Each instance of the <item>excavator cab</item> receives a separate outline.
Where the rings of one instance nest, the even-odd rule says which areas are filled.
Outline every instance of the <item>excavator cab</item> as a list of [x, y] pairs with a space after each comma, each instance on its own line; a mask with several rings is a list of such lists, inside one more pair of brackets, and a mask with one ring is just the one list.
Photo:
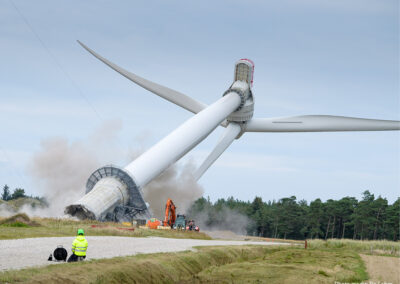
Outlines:
[[175, 222], [174, 229], [181, 230], [185, 230], [186, 226], [186, 222], [185, 215], [181, 214], [178, 214]]

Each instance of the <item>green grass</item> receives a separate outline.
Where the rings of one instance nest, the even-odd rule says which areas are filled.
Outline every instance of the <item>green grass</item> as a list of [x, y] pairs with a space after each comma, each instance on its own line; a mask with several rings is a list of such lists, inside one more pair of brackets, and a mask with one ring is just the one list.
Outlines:
[[177, 253], [150, 254], [89, 261], [81, 263], [65, 263], [39, 268], [34, 268], [0, 273], [0, 282], [18, 283], [22, 282], [37, 283], [53, 283], [57, 282], [82, 283], [207, 283], [334, 283], [334, 281], [347, 282], [361, 282], [367, 278], [364, 265], [357, 253], [339, 248], [306, 249], [295, 246], [235, 246], [231, 247], [201, 247], [195, 252], [189, 251]]
[[318, 274], [325, 276], [329, 277], [327, 276], [329, 276], [324, 270], [320, 270], [319, 269]]
[[[254, 283], [258, 282], [273, 283], [332, 283], [335, 281], [346, 282], [350, 279], [358, 279], [357, 283], [368, 278], [362, 261], [356, 253], [347, 251], [334, 249], [314, 250], [306, 250], [298, 248], [282, 248], [277, 250], [272, 249], [269, 253], [265, 254], [261, 259], [250, 259], [246, 261], [234, 263], [218, 267], [214, 267], [199, 274], [200, 282], [213, 281], [224, 283], [239, 282], [245, 282]], [[345, 267], [340, 264], [346, 263]]]
[[386, 241], [387, 240], [377, 241], [372, 241], [364, 240], [366, 241], [343, 239], [328, 239], [327, 241], [321, 240], [308, 240], [308, 244], [309, 248], [313, 249], [322, 248], [338, 248], [349, 249], [355, 251], [359, 253], [376, 255], [391, 256], [400, 257], [400, 242]]
[[1, 224], [0, 226], [3, 227], [23, 227], [27, 228], [30, 227], [30, 226], [24, 223], [20, 222], [12, 222], [14, 223]]
[[[154, 236], [170, 238], [212, 239], [207, 235], [201, 232], [168, 230], [149, 230], [136, 228], [134, 231], [124, 230], [118, 229], [124, 227], [118, 223], [104, 223], [92, 220], [78, 221], [65, 219], [45, 218], [33, 218], [32, 220], [24, 214], [19, 214], [8, 218], [0, 218], [0, 239], [14, 239], [42, 237], [51, 237], [74, 236], [79, 228], [83, 228], [87, 236], [115, 236], [138, 237], [145, 237]], [[98, 227], [92, 227], [93, 225]]]

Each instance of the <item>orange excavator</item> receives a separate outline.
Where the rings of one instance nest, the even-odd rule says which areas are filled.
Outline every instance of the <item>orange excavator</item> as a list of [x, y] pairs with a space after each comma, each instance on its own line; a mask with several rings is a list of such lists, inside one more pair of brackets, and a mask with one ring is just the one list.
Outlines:
[[176, 218], [176, 207], [171, 199], [168, 198], [166, 205], [165, 214], [165, 218], [163, 224], [165, 226], [169, 226], [172, 228], [175, 222]]

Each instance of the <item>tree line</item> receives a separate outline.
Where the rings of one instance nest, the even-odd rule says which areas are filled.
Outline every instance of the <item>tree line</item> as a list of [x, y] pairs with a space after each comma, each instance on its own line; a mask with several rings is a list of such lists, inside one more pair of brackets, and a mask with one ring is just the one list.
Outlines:
[[377, 240], [385, 239], [397, 241], [399, 237], [400, 196], [393, 204], [388, 204], [387, 199], [380, 196], [376, 197], [371, 193], [365, 190], [361, 200], [351, 197], [345, 197], [339, 200], [328, 199], [325, 203], [318, 199], [308, 203], [304, 200], [297, 201], [295, 196], [273, 201], [264, 202], [261, 197], [257, 197], [251, 202], [241, 201], [232, 197], [226, 199], [220, 199], [213, 203], [209, 199], [201, 198], [196, 201], [189, 210], [188, 216], [194, 218], [206, 215], [206, 226], [216, 227], [226, 221], [226, 207], [232, 212], [239, 213], [247, 217], [248, 221], [246, 226], [247, 234], [257, 236], [274, 238], [295, 239], [318, 238], [322, 239], [335, 238], [341, 238]]
[[[240, 220], [241, 227], [245, 221], [244, 227], [248, 235], [276, 238], [292, 239], [321, 238], [319, 239], [340, 238], [378, 240], [385, 239], [398, 241], [400, 232], [400, 197], [392, 204], [388, 204], [387, 199], [380, 196], [376, 197], [367, 190], [363, 192], [362, 200], [358, 200], [354, 197], [345, 197], [339, 200], [329, 200], [322, 202], [319, 198], [309, 203], [304, 200], [299, 200], [294, 196], [278, 200], [264, 202], [261, 197], [257, 197], [251, 202], [241, 201], [232, 197], [226, 199], [219, 199], [214, 203], [203, 197], [195, 201], [189, 210], [187, 215], [191, 220], [201, 218], [206, 226], [216, 228], [221, 227], [234, 230]], [[36, 196], [27, 196], [23, 188], [15, 188], [12, 194], [8, 185], [4, 185], [0, 199], [6, 201], [26, 197], [34, 198], [47, 204], [45, 198]]]
[[11, 193], [9, 186], [6, 184], [5, 186], [4, 184], [3, 190], [1, 195], [1, 199], [5, 201], [8, 201], [20, 198], [28, 197], [30, 198], [37, 199], [37, 200], [45, 202], [45, 197], [33, 196], [32, 195], [28, 196], [25, 194], [25, 190], [21, 188], [15, 188], [13, 192]]

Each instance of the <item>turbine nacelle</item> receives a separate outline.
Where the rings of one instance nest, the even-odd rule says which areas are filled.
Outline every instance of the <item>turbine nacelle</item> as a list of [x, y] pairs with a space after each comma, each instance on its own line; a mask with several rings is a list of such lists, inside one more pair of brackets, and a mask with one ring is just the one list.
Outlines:
[[240, 60], [236, 62], [235, 67], [234, 78], [234, 82], [237, 81], [241, 81], [246, 82], [249, 86], [251, 88], [253, 84], [254, 68], [254, 63], [252, 60], [248, 59], [244, 58], [246, 59], [240, 59]]
[[254, 69], [254, 63], [249, 59], [241, 59], [235, 63], [234, 81], [230, 88], [223, 94], [225, 95], [231, 92], [237, 93], [241, 98], [242, 102], [238, 109], [227, 117], [227, 122], [234, 122], [238, 123], [242, 127], [242, 134], [244, 130], [244, 125], [253, 117], [254, 109], [254, 98], [251, 89], [253, 83]]

